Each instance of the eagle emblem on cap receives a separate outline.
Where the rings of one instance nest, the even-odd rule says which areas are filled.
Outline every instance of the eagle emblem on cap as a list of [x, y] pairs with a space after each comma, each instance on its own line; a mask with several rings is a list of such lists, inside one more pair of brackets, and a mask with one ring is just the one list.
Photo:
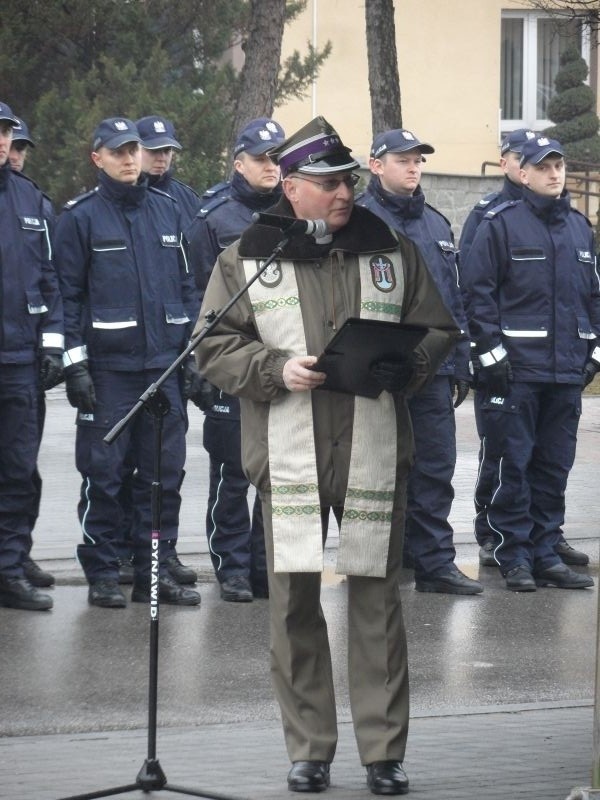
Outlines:
[[115, 128], [120, 131], [124, 131], [128, 130], [128, 126], [126, 122], [122, 120], [116, 120], [114, 124]]
[[396, 280], [393, 263], [388, 257], [381, 255], [371, 258], [369, 264], [373, 283], [376, 288], [383, 292], [391, 292], [396, 286]]
[[159, 120], [158, 120], [154, 122], [154, 129], [156, 133], [166, 133], [166, 128], [163, 122]]

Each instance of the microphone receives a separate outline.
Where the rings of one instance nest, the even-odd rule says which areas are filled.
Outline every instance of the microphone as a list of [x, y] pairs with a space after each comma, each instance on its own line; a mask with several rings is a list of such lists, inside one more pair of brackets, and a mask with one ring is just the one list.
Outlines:
[[257, 212], [252, 215], [253, 222], [268, 226], [280, 228], [286, 235], [295, 234], [305, 234], [310, 235], [317, 239], [324, 237], [330, 232], [326, 222], [322, 219], [314, 220], [308, 220], [270, 214], [268, 213]]

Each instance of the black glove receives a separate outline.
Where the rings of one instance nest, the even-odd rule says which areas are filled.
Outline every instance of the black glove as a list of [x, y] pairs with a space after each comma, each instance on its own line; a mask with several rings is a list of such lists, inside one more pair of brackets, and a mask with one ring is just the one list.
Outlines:
[[584, 383], [584, 387], [588, 386], [592, 381], [597, 373], [600, 369], [600, 365], [591, 359], [585, 364], [583, 373]]
[[386, 390], [392, 392], [397, 392], [402, 390], [410, 381], [414, 375], [415, 371], [415, 366], [412, 360], [408, 359], [404, 360], [399, 360], [386, 359], [375, 362], [370, 368], [370, 373], [377, 382]]
[[[196, 406], [202, 410], [206, 410], [212, 406], [214, 401], [214, 392], [211, 385], [203, 378], [196, 365], [194, 358], [191, 357], [184, 362], [183, 367], [182, 393], [184, 400], [191, 400]], [[211, 388], [210, 397], [208, 396], [207, 385]]]
[[64, 380], [64, 371], [63, 367], [62, 356], [57, 354], [42, 351], [40, 356], [39, 375], [41, 387], [45, 391], [50, 389], [56, 386]]
[[89, 370], [87, 361], [82, 361], [75, 364], [71, 364], [64, 370], [66, 385], [66, 392], [69, 403], [83, 413], [92, 413], [96, 402], [95, 390]]
[[506, 356], [504, 358], [488, 366], [482, 366], [480, 374], [483, 376], [489, 395], [499, 397], [506, 397], [509, 391], [509, 383], [513, 380], [511, 364]]
[[467, 380], [452, 378], [451, 381], [451, 386], [452, 396], [455, 398], [454, 403], [454, 409], [458, 408], [466, 398], [468, 396], [470, 385]]

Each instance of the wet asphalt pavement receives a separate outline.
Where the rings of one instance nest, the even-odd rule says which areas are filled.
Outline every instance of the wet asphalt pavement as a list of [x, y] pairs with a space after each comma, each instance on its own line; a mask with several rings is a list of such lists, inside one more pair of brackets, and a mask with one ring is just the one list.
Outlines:
[[[39, 770], [20, 767], [24, 777], [17, 785], [10, 780], [24, 753], [22, 745], [50, 735], [137, 731], [137, 737], [147, 723], [149, 622], [147, 607], [134, 603], [123, 609], [90, 608], [81, 572], [72, 555], [79, 538], [75, 507], [80, 482], [73, 465], [74, 416], [59, 389], [49, 396], [46, 434], [40, 460], [45, 493], [35, 537], [34, 556], [57, 575], [57, 586], [51, 590], [55, 603], [52, 612], [0, 611], [0, 799], [31, 800], [59, 796], [24, 787], [43, 783]], [[583, 733], [583, 747], [591, 749], [591, 709], [594, 699], [598, 590], [568, 591], [541, 589], [528, 595], [508, 592], [497, 570], [479, 567], [471, 531], [472, 493], [478, 450], [470, 400], [457, 412], [459, 455], [455, 483], [457, 496], [452, 515], [460, 569], [483, 582], [484, 594], [475, 597], [423, 594], [414, 591], [410, 570], [403, 570], [402, 593], [409, 646], [412, 718], [418, 720], [518, 713], [585, 709], [589, 731]], [[221, 602], [208, 560], [204, 532], [207, 462], [201, 443], [201, 414], [192, 408], [179, 549], [184, 561], [199, 568], [202, 605], [198, 608], [160, 607], [158, 725], [166, 733], [189, 729], [219, 732], [222, 741], [239, 734], [243, 727], [267, 729], [274, 734], [273, 749], [285, 769], [286, 761], [268, 669], [268, 600], [237, 604]], [[576, 463], [568, 489], [566, 538], [592, 557], [590, 572], [598, 582], [599, 507], [597, 486], [600, 398], [585, 397]], [[330, 631], [340, 721], [350, 721], [346, 675], [346, 600], [344, 582], [327, 568], [322, 600]], [[526, 797], [544, 800], [555, 795], [529, 793], [477, 794], [473, 797]], [[569, 775], [556, 797], [561, 799], [576, 778], [585, 783], [589, 775]], [[415, 795], [432, 800], [472, 796], [441, 793]], [[332, 537], [326, 560], [333, 565], [336, 537]], [[278, 797], [264, 788], [253, 797]], [[334, 797], [364, 797], [349, 791]], [[63, 739], [52, 736], [42, 741], [58, 743]]]

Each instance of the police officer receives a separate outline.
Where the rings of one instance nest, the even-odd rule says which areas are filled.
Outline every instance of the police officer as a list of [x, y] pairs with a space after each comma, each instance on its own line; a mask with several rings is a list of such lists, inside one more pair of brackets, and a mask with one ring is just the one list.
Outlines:
[[[226, 601], [247, 602], [256, 597], [269, 596], [260, 498], [255, 498], [251, 521], [248, 514], [247, 495], [249, 483], [241, 467], [239, 399], [221, 392], [206, 407], [203, 442], [210, 458], [210, 481], [206, 525], [210, 554], [222, 597]], [[203, 291], [218, 256], [222, 250], [238, 238], [244, 229], [252, 223], [252, 213], [271, 207], [281, 195], [279, 167], [266, 155], [267, 151], [285, 140], [283, 129], [271, 118], [258, 118], [248, 123], [240, 133], [234, 147], [233, 175], [228, 193], [216, 193], [197, 215], [187, 234], [190, 246], [190, 259], [196, 273], [197, 284]]]
[[[150, 597], [151, 530], [151, 488], [153, 479], [154, 433], [152, 418], [146, 413], [138, 414], [111, 446], [102, 441], [108, 430], [132, 408], [146, 388], [160, 376], [186, 346], [198, 308], [198, 298], [182, 244], [181, 221], [176, 202], [163, 192], [149, 187], [141, 174], [141, 142], [135, 123], [123, 118], [107, 118], [100, 123], [93, 136], [92, 159], [98, 170], [98, 187], [68, 203], [56, 224], [55, 256], [65, 308], [66, 351], [64, 355], [67, 397], [77, 412], [76, 463], [83, 479], [78, 509], [84, 540], [78, 547], [78, 556], [89, 584], [89, 603], [106, 607], [122, 607], [127, 603], [118, 583], [118, 561], [115, 543], [122, 524], [119, 496], [125, 464], [134, 466], [133, 517], [134, 580], [131, 600], [145, 603]], [[176, 583], [163, 566], [171, 551], [168, 542], [176, 540], [185, 454], [186, 413], [183, 395], [191, 395], [197, 370], [189, 358], [181, 376], [173, 373], [161, 386], [171, 408], [163, 418], [162, 499], [159, 596], [161, 601], [179, 605], [197, 605], [201, 595]]]
[[8, 607], [36, 610], [52, 609], [53, 599], [31, 584], [26, 575], [24, 564], [31, 546], [32, 511], [39, 501], [39, 476], [36, 465], [40, 438], [40, 422], [39, 397], [42, 391], [53, 387], [62, 380], [63, 312], [56, 276], [52, 265], [48, 221], [44, 215], [43, 195], [31, 180], [11, 169], [9, 157], [13, 128], [20, 124], [7, 105], [0, 102], [0, 215], [2, 219], [2, 236], [0, 240], [1, 320], [0, 327], [0, 604]]
[[[156, 114], [138, 119], [136, 123], [142, 143], [142, 171], [147, 177], [150, 186], [167, 193], [176, 200], [181, 216], [182, 228], [185, 230], [201, 206], [200, 198], [191, 187], [174, 178], [173, 173], [173, 151], [182, 149], [181, 144], [176, 140], [173, 122]], [[131, 498], [133, 488], [134, 470], [131, 466], [125, 470], [121, 492], [121, 502], [123, 513], [122, 545], [119, 551], [119, 582], [124, 584], [133, 582], [133, 559], [131, 548], [132, 503]], [[177, 582], [185, 585], [197, 582], [197, 572], [180, 561], [174, 543], [171, 544], [172, 553], [165, 558], [165, 565], [171, 575]]]
[[[23, 172], [29, 148], [36, 147], [24, 119], [14, 116], [18, 123], [13, 129], [9, 158], [11, 168], [17, 172]], [[38, 563], [34, 561], [29, 552], [23, 559], [23, 566], [26, 577], [33, 586], [42, 587], [50, 587], [56, 582], [53, 575], [40, 567]], [[41, 499], [42, 483], [39, 471], [36, 466], [35, 478], [36, 490], [36, 501], [31, 507], [31, 529], [32, 531], [38, 518]], [[43, 193], [43, 212], [51, 234], [55, 216], [51, 200]], [[45, 395], [41, 385], [38, 403], [40, 417], [39, 432], [40, 442], [43, 435], [43, 430], [45, 419]], [[30, 550], [33, 545], [31, 534], [29, 538]]]
[[[526, 127], [511, 132], [505, 137], [501, 145], [501, 155], [499, 163], [505, 175], [501, 189], [482, 198], [469, 214], [463, 227], [460, 240], [460, 259], [463, 264], [466, 260], [476, 231], [487, 212], [508, 201], [522, 199], [522, 190], [520, 160], [522, 147], [526, 142], [535, 138], [536, 134]], [[474, 526], [476, 539], [480, 546], [479, 561], [482, 566], [497, 566], [493, 553], [496, 544], [494, 533], [489, 526], [487, 518], [487, 508], [492, 495], [496, 465], [491, 463], [483, 439], [481, 420], [481, 403], [485, 400], [486, 392], [478, 388], [478, 360], [476, 352], [473, 352], [474, 411], [478, 434], [480, 438], [479, 465], [474, 497], [475, 511]], [[561, 533], [556, 552], [566, 564], [585, 566], [590, 562], [586, 553], [574, 549], [566, 540]]]
[[581, 411], [581, 390], [600, 368], [600, 350], [595, 341], [600, 332], [600, 290], [595, 264], [594, 238], [589, 221], [572, 207], [565, 186], [564, 152], [559, 142], [539, 135], [522, 144], [521, 161], [522, 201], [509, 200], [488, 212], [479, 226], [462, 271], [467, 317], [480, 360], [480, 379], [487, 393], [481, 408], [481, 423], [486, 450], [496, 469], [487, 513], [488, 523], [498, 539], [493, 553], [510, 591], [534, 591], [538, 585], [580, 589], [594, 584], [592, 578], [569, 569], [556, 552], [564, 520], [567, 479], [575, 457], [577, 428]]
[[140, 118], [136, 123], [142, 142], [142, 170], [148, 177], [149, 185], [165, 192], [177, 200], [184, 231], [187, 228], [200, 209], [202, 204], [199, 196], [191, 187], [175, 178], [173, 174], [173, 161], [174, 151], [181, 151], [182, 147], [176, 137], [173, 123], [164, 117], [156, 115]]
[[[416, 589], [420, 591], [471, 595], [483, 591], [480, 583], [465, 576], [454, 563], [456, 553], [453, 542], [453, 531], [448, 519], [454, 495], [452, 483], [456, 460], [456, 431], [454, 409], [462, 403], [469, 391], [469, 341], [465, 338], [452, 351], [428, 386], [408, 401], [415, 440], [415, 462], [409, 476], [405, 544], [414, 563]], [[375, 213], [391, 227], [417, 244], [446, 303], [461, 330], [466, 331], [466, 321], [458, 281], [455, 246], [449, 221], [428, 203], [419, 184], [425, 155], [435, 152], [431, 145], [422, 142], [408, 129], [393, 129], [378, 135], [373, 141], [369, 164], [372, 175], [365, 193], [356, 201]]]

